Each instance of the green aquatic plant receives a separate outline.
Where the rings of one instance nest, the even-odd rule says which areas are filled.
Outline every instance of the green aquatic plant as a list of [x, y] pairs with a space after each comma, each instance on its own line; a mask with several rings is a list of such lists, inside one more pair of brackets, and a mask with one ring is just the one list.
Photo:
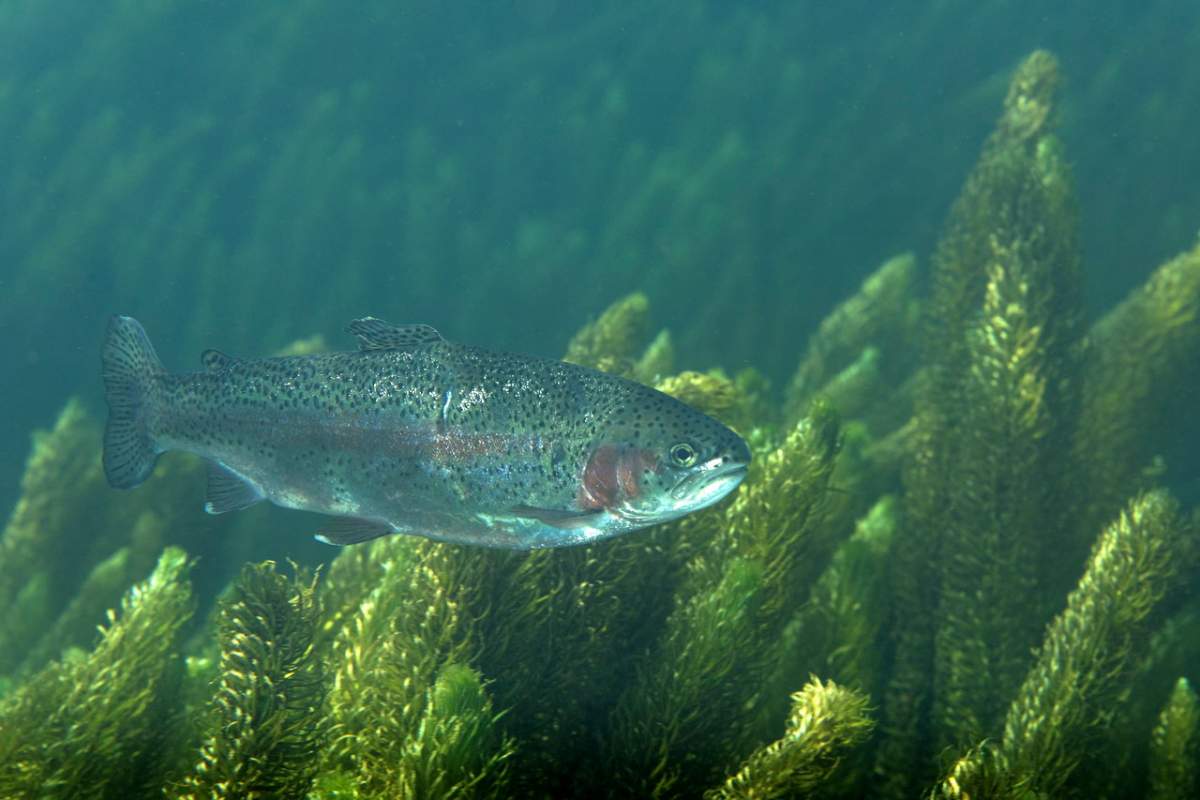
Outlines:
[[1163, 492], [1141, 495], [1108, 527], [1097, 542], [1078, 586], [1068, 597], [1066, 609], [1049, 625], [1038, 656], [1007, 712], [1002, 740], [996, 745], [982, 744], [956, 763], [935, 794], [946, 798], [1058, 797], [1080, 762], [1103, 734], [1115, 702], [1146, 639], [1148, 618], [1182, 573], [1196, 565], [1179, 559], [1180, 553], [1190, 552], [1185, 541], [1196, 533], [1180, 518], [1175, 503]]
[[885, 672], [883, 643], [888, 617], [887, 585], [877, 577], [885, 573], [898, 526], [898, 503], [895, 497], [888, 495], [881, 498], [856, 524], [855, 531], [836, 551], [828, 567], [814, 585], [807, 602], [801, 607], [785, 631], [784, 679], [806, 672], [828, 675], [839, 684], [877, 696]]
[[1074, 458], [1080, 466], [1084, 483], [1093, 488], [1077, 510], [1077, 537], [1081, 538], [1114, 512], [1122, 496], [1154, 481], [1156, 457], [1171, 448], [1177, 431], [1171, 421], [1181, 414], [1191, 413], [1188, 396], [1200, 373], [1195, 354], [1200, 345], [1200, 243], [1159, 267], [1143, 285], [1091, 327], [1082, 368], [1082, 403], [1078, 431], [1073, 442]]
[[359, 797], [452, 797], [488, 779], [497, 779], [510, 746], [495, 729], [491, 704], [477, 674], [464, 666], [474, 644], [476, 620], [472, 613], [476, 594], [484, 584], [487, 555], [445, 545], [397, 537], [374, 544], [372, 556], [380, 565], [379, 580], [357, 588], [362, 598], [353, 617], [346, 620], [332, 645], [335, 670], [330, 687], [329, 710], [332, 721], [332, 743], [326, 761], [331, 768], [356, 775]]
[[1064, 454], [1078, 411], [1078, 389], [1071, 380], [1079, 331], [1080, 278], [1070, 183], [1052, 131], [1057, 68], [1051, 55], [1039, 51], [1023, 61], [1011, 82], [1003, 113], [951, 213], [934, 259], [933, 284], [927, 312], [926, 367], [917, 389], [915, 456], [906, 475], [907, 534], [898, 544], [896, 668], [888, 690], [879, 767], [900, 795], [912, 791], [913, 774], [901, 766], [923, 760], [919, 749], [933, 736], [935, 749], [968, 745], [994, 732], [1025, 670], [1040, 628], [1038, 600], [1046, 593], [1038, 572], [1047, 542], [1061, 535], [1065, 524], [1061, 497], [1074, 495], [1074, 476]]
[[649, 302], [645, 295], [639, 292], [630, 295], [614, 303], [595, 320], [584, 326], [572, 339], [564, 356], [565, 361], [628, 376], [632, 375], [635, 361], [649, 330]]
[[[999, 121], [948, 220], [924, 298], [914, 256], [891, 258], [816, 330], [781, 398], [756, 371], [677, 370], [671, 334], [657, 334], [647, 295], [623, 297], [571, 339], [567, 358], [653, 385], [739, 427], [755, 452], [746, 482], [730, 500], [666, 525], [582, 547], [525, 552], [472, 549], [398, 535], [332, 552], [329, 565], [288, 576], [246, 554], [278, 527], [267, 509], [211, 519], [199, 514], [200, 467], [188, 458], [168, 459], [144, 491], [123, 495], [104, 488], [98, 464], [99, 426], [80, 402], [69, 403], [52, 431], [36, 436], [19, 500], [0, 545], [0, 793], [4, 797], [579, 797], [910, 797], [1189, 796], [1196, 784], [1196, 605], [1179, 591], [1200, 574], [1194, 526], [1165, 488], [1189, 463], [1162, 418], [1178, 409], [1200, 353], [1200, 250], [1176, 258], [1089, 330], [1085, 331], [1071, 186], [1053, 129], [1056, 63], [1039, 51], [1017, 68]], [[292, 143], [282, 161], [295, 166], [321, 150], [341, 104], [366, 102], [364, 97], [316, 99], [311, 139]], [[461, 179], [430, 136], [411, 136], [406, 147], [440, 192]], [[736, 136], [712, 153], [700, 183], [727, 188], [748, 150]], [[514, 234], [530, 258], [549, 258], [560, 237], [531, 221]], [[661, 162], [642, 201], [651, 209], [679, 178]], [[675, 224], [711, 213], [704, 190], [681, 198]], [[357, 162], [353, 140], [333, 158], [333, 173]], [[425, 186], [412, 189], [433, 217], [446, 212]], [[320, 208], [308, 197], [286, 207], [305, 220]], [[615, 220], [616, 232], [638, 228], [644, 210]], [[98, 641], [93, 626], [117, 603]], [[433, 223], [415, 217], [406, 223], [417, 234]], [[420, 243], [431, 259], [441, 241]]]
[[1179, 678], [1153, 732], [1151, 755], [1150, 786], [1149, 796], [1155, 800], [1184, 800], [1195, 795], [1200, 786], [1198, 775], [1200, 771], [1200, 700], [1186, 678]]
[[[75, 594], [78, 562], [65, 562], [58, 554], [73, 546], [82, 529], [88, 529], [95, 520], [92, 502], [103, 490], [103, 479], [90, 444], [99, 434], [99, 428], [79, 401], [72, 401], [62, 410], [52, 430], [36, 433], [22, 483], [22, 494], [0, 538], [0, 602], [9, 612], [0, 616], [0, 671], [10, 672], [20, 665], [31, 648], [57, 657], [57, 649], [82, 642], [64, 638], [43, 646], [33, 643], [54, 621], [63, 604]], [[91, 599], [100, 603], [89, 608], [92, 615], [114, 604], [134, 577], [124, 569], [114, 582], [103, 581], [113, 593], [98, 598], [100, 576], [89, 582]], [[109, 573], [120, 564], [118, 558], [104, 572]], [[87, 624], [89, 634], [99, 617]], [[156, 550], [162, 544], [156, 543], [147, 549]], [[149, 565], [143, 564], [140, 575]]]
[[625, 537], [571, 550], [534, 552], [518, 558], [506, 554], [494, 561], [495, 575], [482, 606], [482, 648], [476, 663], [485, 674], [506, 676], [489, 687], [497, 707], [521, 711], [505, 713], [503, 727], [518, 745], [509, 762], [509, 792], [514, 795], [534, 795], [548, 791], [547, 787], [570, 787], [573, 783], [601, 785], [608, 780], [597, 764], [597, 742], [606, 739], [615, 700], [633, 676], [641, 654], [632, 642], [649, 643], [660, 628], [681, 568], [681, 556], [671, 551], [672, 539], [698, 523], [687, 520], [648, 532], [648, 537]]
[[166, 549], [149, 577], [126, 592], [118, 612], [111, 612], [93, 651], [74, 653], [43, 668], [0, 702], [0, 797], [132, 797], [161, 787], [168, 765], [161, 762], [163, 733], [171, 733], [171, 698], [179, 679], [179, 631], [191, 616], [193, 604], [187, 574], [191, 566], [182, 550]]
[[[792, 421], [801, 418], [814, 399], [821, 398], [846, 418], [843, 454], [833, 481], [850, 499], [850, 512], [855, 516], [866, 515], [877, 497], [898, 490], [901, 467], [907, 462], [914, 445], [913, 405], [920, 316], [915, 259], [910, 253], [888, 259], [817, 327], [784, 393], [783, 419]], [[754, 420], [772, 420], [776, 413], [752, 404]]]
[[[46, 629], [38, 632], [36, 643], [24, 651], [22, 660], [14, 671], [18, 674], [27, 674], [54, 659], [76, 642], [87, 642], [94, 632], [97, 610], [111, 606], [115, 598], [119, 598], [136, 576], [135, 558], [131, 546], [123, 546], [93, 567], [70, 599], [68, 604]], [[144, 543], [148, 539], [154, 542], [157, 520], [148, 512], [137, 520], [133, 538]], [[49, 615], [31, 615], [31, 621], [45, 624]], [[17, 611], [31, 611], [25, 607]]]
[[859, 692], [813, 678], [803, 689], [791, 695], [792, 707], [783, 737], [753, 753], [737, 773], [728, 778], [719, 788], [705, 793], [706, 800], [766, 800], [814, 793], [829, 781], [847, 752], [862, 742], [871, 732], [873, 724], [867, 714], [868, 698]]
[[794, 420], [803, 415], [812, 399], [819, 394], [833, 399], [843, 414], [857, 419], [868, 415], [872, 409], [890, 404], [890, 397], [907, 378], [912, 369], [920, 318], [916, 296], [917, 264], [913, 254], [903, 254], [888, 260], [866, 279], [857, 292], [824, 319], [812, 337], [786, 389], [784, 408], [786, 418]]
[[756, 420], [750, 407], [750, 400], [735, 382], [718, 369], [703, 373], [687, 371], [665, 377], [655, 383], [655, 388], [692, 406], [740, 431], [750, 432]]
[[220, 650], [219, 677], [209, 714], [212, 728], [200, 750], [200, 758], [193, 771], [185, 778], [177, 796], [186, 798], [305, 798], [317, 768], [317, 757], [325, 745], [324, 725], [318, 714], [325, 690], [321, 663], [312, 645], [320, 610], [316, 600], [315, 577], [289, 580], [275, 571], [273, 562], [245, 566], [229, 597], [224, 600], [217, 625]]
[[483, 796], [485, 787], [498, 794], [504, 783], [504, 766], [513, 746], [499, 733], [498, 719], [479, 673], [464, 665], [448, 664], [440, 671], [432, 688], [427, 691], [424, 710], [413, 734], [409, 735], [400, 779], [388, 797], [439, 798]]

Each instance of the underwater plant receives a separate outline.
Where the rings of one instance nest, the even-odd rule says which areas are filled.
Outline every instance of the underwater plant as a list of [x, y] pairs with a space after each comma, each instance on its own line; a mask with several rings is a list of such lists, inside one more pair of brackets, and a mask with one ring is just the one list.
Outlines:
[[44, 668], [4, 698], [0, 738], [3, 766], [0, 772], [0, 797], [128, 797], [159, 791], [170, 765], [164, 762], [163, 738], [178, 732], [173, 701], [180, 683], [179, 635], [193, 611], [187, 555], [177, 548], [166, 548], [152, 574], [125, 593], [119, 612], [109, 611], [98, 641], [90, 652], [72, 651]]
[[738, 429], [755, 451], [747, 480], [733, 498], [697, 514], [629, 536], [563, 550], [504, 552], [395, 536], [343, 549], [321, 570], [248, 562], [241, 541], [268, 524], [253, 514], [201, 536], [183, 509], [196, 507], [197, 465], [170, 459], [142, 494], [117, 496], [102, 489], [98, 425], [79, 401], [69, 401], [53, 431], [36, 435], [19, 502], [0, 540], [0, 733], [0, 797], [441, 798], [445, 797], [974, 798], [1193, 796], [1200, 762], [1195, 664], [1200, 663], [1200, 602], [1185, 590], [1200, 574], [1196, 516], [1178, 500], [1178, 439], [1196, 434], [1194, 422], [1166, 423], [1200, 364], [1200, 246], [1174, 259], [1089, 329], [1082, 308], [1083, 269], [1070, 176], [1055, 133], [1057, 62], [1038, 51], [1016, 69], [1000, 118], [948, 219], [924, 297], [914, 255], [891, 258], [817, 328], [780, 400], [757, 372], [677, 371], [675, 347], [640, 293], [619, 300], [571, 339], [565, 358], [656, 386]]
[[209, 712], [211, 729], [201, 746], [198, 763], [182, 782], [179, 798], [267, 797], [300, 798], [306, 796], [317, 768], [317, 756], [325, 745], [325, 726], [319, 714], [325, 690], [322, 664], [313, 643], [319, 613], [314, 580], [297, 576], [292, 582], [275, 572], [272, 562], [244, 567], [228, 598], [223, 599], [217, 626], [220, 652], [215, 691]]

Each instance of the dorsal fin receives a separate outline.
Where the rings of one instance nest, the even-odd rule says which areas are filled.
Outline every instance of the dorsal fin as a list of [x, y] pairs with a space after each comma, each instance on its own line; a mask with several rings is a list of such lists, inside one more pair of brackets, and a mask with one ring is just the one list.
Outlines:
[[209, 371], [218, 371], [226, 369], [238, 363], [239, 359], [214, 349], [207, 349], [201, 355], [201, 362], [205, 369]]
[[443, 337], [432, 327], [424, 324], [395, 325], [374, 317], [365, 317], [351, 322], [346, 330], [358, 338], [360, 349], [364, 351], [388, 349], [407, 349], [421, 345], [444, 341]]

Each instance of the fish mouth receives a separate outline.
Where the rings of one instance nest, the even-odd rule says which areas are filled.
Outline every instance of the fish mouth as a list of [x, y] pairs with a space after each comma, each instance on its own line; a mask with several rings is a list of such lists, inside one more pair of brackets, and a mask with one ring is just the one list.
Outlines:
[[720, 465], [690, 474], [675, 487], [671, 493], [680, 506], [685, 506], [690, 510], [702, 509], [719, 501], [735, 489], [744, 479], [747, 473], [748, 464], [734, 462]]
[[701, 469], [686, 476], [667, 493], [665, 502], [650, 508], [640, 508], [625, 502], [619, 509], [609, 509], [613, 514], [627, 523], [640, 527], [671, 521], [716, 503], [733, 491], [746, 476], [748, 466], [744, 463], [727, 463]]

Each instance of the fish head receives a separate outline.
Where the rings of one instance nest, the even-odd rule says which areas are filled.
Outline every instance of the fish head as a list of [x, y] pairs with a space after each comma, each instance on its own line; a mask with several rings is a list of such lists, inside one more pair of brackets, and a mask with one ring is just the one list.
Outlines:
[[643, 416], [637, 426], [626, 426], [621, 433], [595, 449], [584, 471], [580, 500], [584, 507], [603, 507], [631, 528], [639, 528], [670, 521], [715, 504], [735, 489], [745, 477], [751, 458], [750, 449], [740, 435], [719, 422], [684, 404], [664, 396], [663, 401], [670, 401], [665, 411]]

